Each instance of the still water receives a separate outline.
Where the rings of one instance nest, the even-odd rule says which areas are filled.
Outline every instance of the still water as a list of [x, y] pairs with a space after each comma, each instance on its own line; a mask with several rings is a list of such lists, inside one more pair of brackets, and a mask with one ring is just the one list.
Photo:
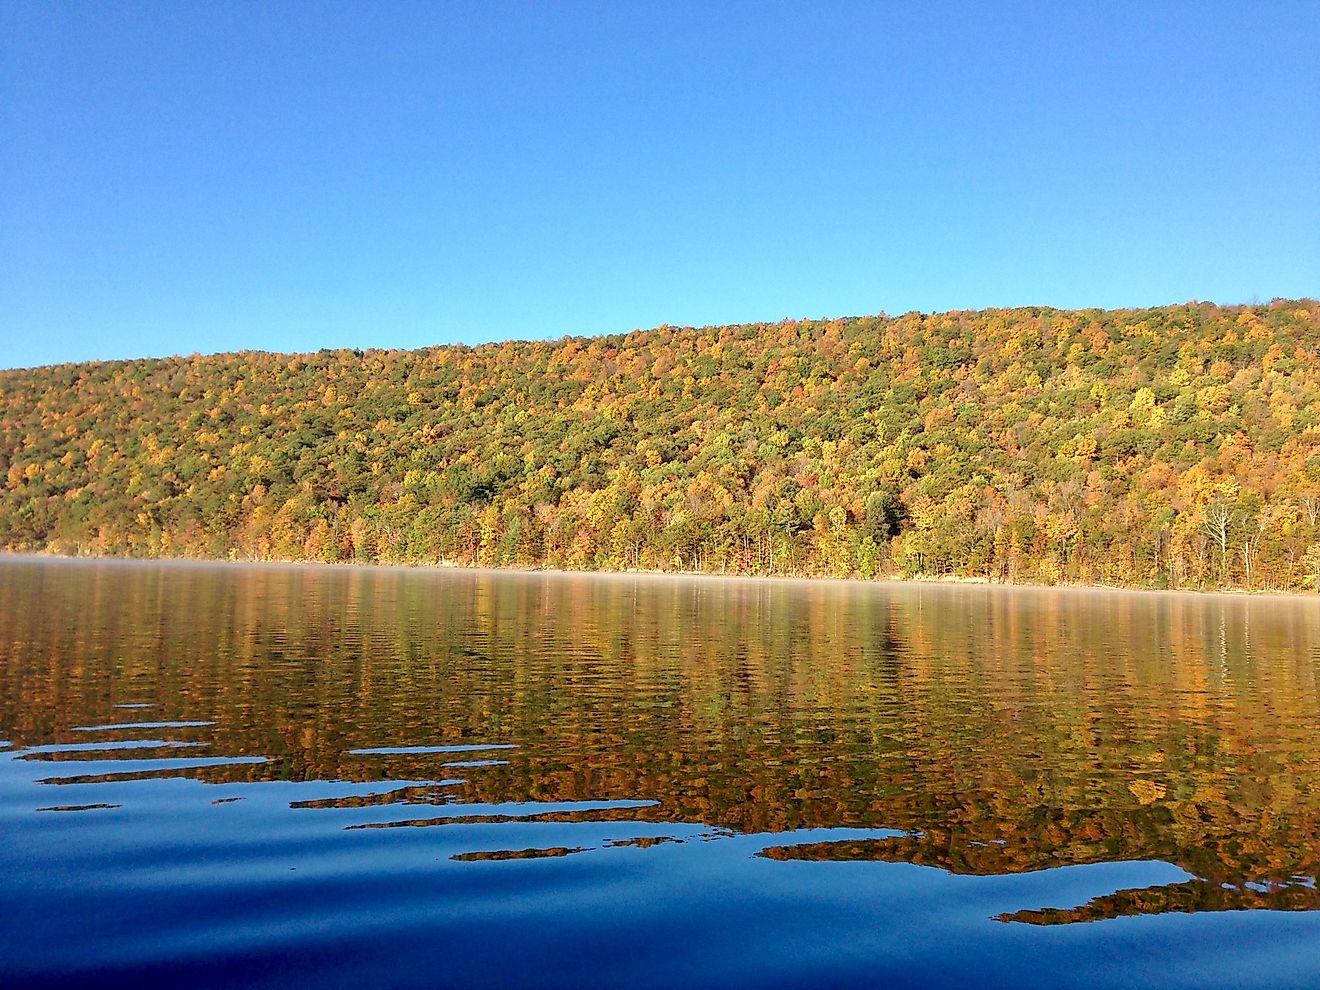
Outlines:
[[1042, 590], [384, 570], [8, 560], [0, 569], [0, 985], [482, 987], [1320, 986], [1320, 601]]

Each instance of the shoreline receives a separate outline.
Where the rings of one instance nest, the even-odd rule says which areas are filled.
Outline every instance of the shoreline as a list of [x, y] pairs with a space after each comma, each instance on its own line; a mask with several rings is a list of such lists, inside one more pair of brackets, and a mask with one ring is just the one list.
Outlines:
[[485, 567], [442, 563], [430, 564], [297, 560], [242, 560], [229, 558], [131, 557], [112, 555], [77, 555], [36, 552], [28, 553], [0, 552], [0, 564], [9, 561], [41, 563], [60, 562], [75, 564], [145, 565], [179, 567], [249, 567], [283, 569], [321, 569], [344, 571], [375, 571], [512, 576], [580, 577], [610, 579], [710, 580], [770, 584], [797, 584], [889, 589], [922, 587], [977, 588], [1000, 592], [1016, 591], [1119, 594], [1250, 600], [1277, 600], [1297, 601], [1320, 596], [1307, 591], [1227, 589], [1169, 589], [1097, 584], [1000, 583], [981, 578], [950, 576], [889, 577], [876, 579], [823, 576], [726, 574], [703, 572], [643, 570], [586, 570], [540, 567]]

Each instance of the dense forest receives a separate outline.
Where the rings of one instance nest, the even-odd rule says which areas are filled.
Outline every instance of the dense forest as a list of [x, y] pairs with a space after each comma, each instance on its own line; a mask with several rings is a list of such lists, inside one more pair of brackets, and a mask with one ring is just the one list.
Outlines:
[[413, 350], [341, 350], [289, 356], [261, 352], [66, 365], [0, 373], [0, 546], [10, 551], [274, 560], [348, 561], [873, 577], [954, 575], [1008, 582], [1077, 582], [1184, 588], [1320, 588], [1320, 303], [1309, 299], [1227, 307], [1206, 303], [1117, 311], [1029, 308], [697, 328], [664, 327], [621, 335]]

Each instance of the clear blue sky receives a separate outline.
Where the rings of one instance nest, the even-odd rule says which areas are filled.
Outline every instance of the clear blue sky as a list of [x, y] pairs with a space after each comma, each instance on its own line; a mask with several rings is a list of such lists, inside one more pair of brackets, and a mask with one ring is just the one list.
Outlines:
[[591, 334], [654, 326], [1025, 304], [1127, 306], [1205, 299], [1231, 303], [1320, 293], [1320, 3], [741, 3], [64, 3], [5, 1], [0, 7], [0, 368], [80, 359], [253, 349], [304, 350]]

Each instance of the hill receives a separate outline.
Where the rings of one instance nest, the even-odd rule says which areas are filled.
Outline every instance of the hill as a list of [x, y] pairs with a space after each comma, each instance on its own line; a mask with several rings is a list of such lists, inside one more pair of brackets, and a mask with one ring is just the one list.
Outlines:
[[0, 546], [10, 551], [715, 571], [817, 575], [955, 574], [1000, 580], [1101, 582], [1136, 586], [1302, 588], [1320, 582], [1320, 302], [1277, 300], [1267, 305], [1224, 307], [1203, 303], [1125, 311], [1018, 309], [646, 331], [588, 339], [285, 356], [259, 352], [58, 366], [0, 373]]

